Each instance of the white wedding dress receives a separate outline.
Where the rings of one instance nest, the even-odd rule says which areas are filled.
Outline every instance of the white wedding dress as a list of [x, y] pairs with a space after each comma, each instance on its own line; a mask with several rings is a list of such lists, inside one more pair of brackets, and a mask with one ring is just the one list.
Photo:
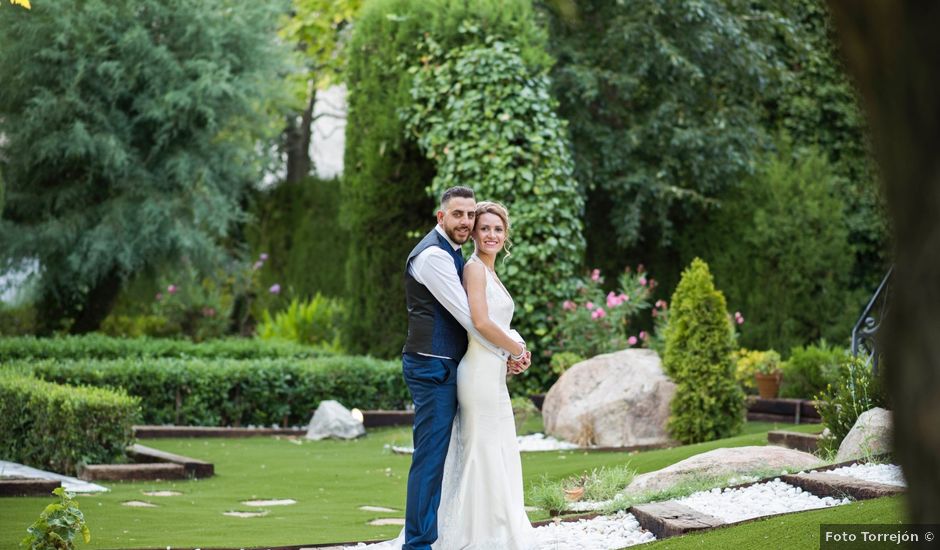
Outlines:
[[[438, 540], [432, 546], [434, 550], [527, 550], [535, 546], [534, 530], [525, 512], [521, 461], [510, 398], [506, 383], [506, 361], [486, 348], [471, 336], [467, 350], [457, 370], [458, 411], [454, 424], [444, 469], [441, 502], [438, 511]], [[486, 300], [490, 319], [505, 331], [509, 331], [514, 309], [512, 298], [486, 265]], [[374, 549], [400, 549], [405, 539], [403, 531], [396, 540], [367, 547]], [[474, 254], [469, 261], [481, 262]]]

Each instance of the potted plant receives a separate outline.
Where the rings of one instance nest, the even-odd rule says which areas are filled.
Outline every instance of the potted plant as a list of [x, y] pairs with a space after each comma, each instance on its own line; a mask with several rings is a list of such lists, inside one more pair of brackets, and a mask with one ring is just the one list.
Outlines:
[[782, 379], [782, 373], [780, 367], [780, 356], [773, 349], [763, 353], [761, 359], [755, 363], [755, 372], [754, 376], [758, 391], [760, 397], [764, 399], [773, 399], [777, 397]]

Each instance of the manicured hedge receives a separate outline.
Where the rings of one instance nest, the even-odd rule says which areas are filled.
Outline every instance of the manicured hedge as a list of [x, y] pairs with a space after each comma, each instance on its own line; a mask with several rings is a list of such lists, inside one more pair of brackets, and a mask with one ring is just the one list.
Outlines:
[[233, 338], [196, 343], [188, 340], [141, 338], [118, 338], [97, 334], [52, 338], [16, 337], [0, 338], [0, 362], [21, 359], [123, 359], [137, 357], [172, 357], [253, 359], [258, 358], [310, 358], [328, 355], [326, 351], [314, 349], [294, 343]]
[[97, 388], [63, 386], [26, 376], [5, 373], [0, 375], [0, 420], [3, 424], [0, 434], [0, 457], [51, 471], [75, 475], [80, 464], [120, 462], [124, 460], [126, 447], [133, 441], [132, 425], [138, 420], [140, 411], [139, 400], [120, 391]]
[[40, 361], [33, 364], [35, 376], [53, 382], [124, 388], [128, 393], [141, 399], [144, 423], [155, 424], [226, 426], [287, 424], [292, 425], [305, 424], [321, 400], [334, 399], [351, 408], [372, 409], [400, 409], [411, 399], [402, 378], [400, 363], [363, 357], [336, 356], [314, 359], [255, 359], [251, 360], [215, 359], [136, 358], [123, 360]]

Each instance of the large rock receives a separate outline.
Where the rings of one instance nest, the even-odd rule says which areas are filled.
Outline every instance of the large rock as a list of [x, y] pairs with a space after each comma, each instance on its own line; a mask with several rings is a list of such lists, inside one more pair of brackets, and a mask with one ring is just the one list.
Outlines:
[[546, 395], [542, 411], [546, 433], [558, 438], [582, 444], [593, 443], [600, 446], [623, 447], [666, 444], [670, 442], [666, 429], [670, 402], [675, 393], [675, 385], [663, 372], [659, 356], [653, 350], [629, 349], [618, 352], [601, 355], [574, 365], [563, 374]]
[[820, 459], [812, 454], [796, 450], [773, 446], [750, 446], [746, 447], [726, 448], [717, 449], [696, 455], [654, 472], [638, 475], [624, 491], [628, 494], [663, 491], [681, 483], [714, 479], [725, 480], [732, 477], [750, 475], [766, 476], [778, 475], [785, 469], [789, 472], [811, 469], [822, 465]]
[[891, 448], [892, 428], [892, 412], [882, 408], [873, 408], [861, 414], [849, 432], [840, 445], [835, 462], [842, 462], [890, 452]]
[[309, 424], [306, 435], [306, 439], [319, 440], [329, 437], [345, 439], [352, 439], [364, 435], [366, 432], [362, 422], [354, 418], [349, 410], [335, 400], [325, 400], [320, 403]]

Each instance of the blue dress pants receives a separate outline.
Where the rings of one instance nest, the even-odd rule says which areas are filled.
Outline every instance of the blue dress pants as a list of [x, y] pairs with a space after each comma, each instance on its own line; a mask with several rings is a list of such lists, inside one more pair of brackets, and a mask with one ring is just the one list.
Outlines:
[[411, 392], [415, 409], [413, 433], [414, 452], [407, 485], [406, 517], [404, 550], [430, 550], [431, 544], [438, 539], [437, 513], [441, 498], [441, 489], [444, 465], [457, 408], [456, 374], [458, 362], [454, 360], [429, 357], [406, 352], [402, 358], [404, 379]]

